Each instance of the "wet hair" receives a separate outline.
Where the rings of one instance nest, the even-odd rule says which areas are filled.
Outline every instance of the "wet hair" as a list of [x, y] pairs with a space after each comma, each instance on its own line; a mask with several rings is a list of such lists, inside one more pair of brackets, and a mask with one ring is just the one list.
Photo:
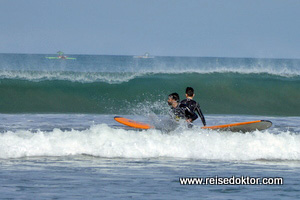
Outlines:
[[173, 93], [169, 95], [168, 96], [168, 97], [173, 99], [177, 101], [178, 103], [180, 101], [180, 97], [179, 97], [178, 93]]
[[194, 94], [194, 89], [192, 87], [188, 87], [187, 86], [186, 91], [187, 96], [192, 97]]

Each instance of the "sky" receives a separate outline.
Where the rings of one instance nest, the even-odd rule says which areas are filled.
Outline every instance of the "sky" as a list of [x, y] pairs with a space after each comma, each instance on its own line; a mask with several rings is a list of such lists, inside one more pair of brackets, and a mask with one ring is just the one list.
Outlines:
[[0, 0], [0, 53], [36, 53], [47, 54], [56, 53], [59, 49], [67, 54], [125, 55], [141, 55], [148, 51], [151, 55], [165, 56], [229, 57], [283, 58], [300, 58], [300, 0], [294, 0], [25, 0]]

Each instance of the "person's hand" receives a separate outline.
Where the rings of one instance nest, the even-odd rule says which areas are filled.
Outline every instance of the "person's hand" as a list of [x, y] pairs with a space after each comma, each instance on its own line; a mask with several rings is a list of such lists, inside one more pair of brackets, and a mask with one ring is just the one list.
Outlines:
[[186, 119], [187, 122], [191, 123], [192, 121], [192, 119]]

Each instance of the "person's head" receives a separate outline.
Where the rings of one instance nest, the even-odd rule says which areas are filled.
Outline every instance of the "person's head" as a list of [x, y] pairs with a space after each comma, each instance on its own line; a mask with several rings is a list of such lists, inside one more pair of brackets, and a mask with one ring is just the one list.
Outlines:
[[173, 93], [169, 95], [168, 96], [168, 101], [167, 101], [170, 106], [176, 107], [180, 99], [178, 93]]
[[194, 89], [191, 87], [187, 87], [186, 90], [186, 97], [189, 98], [193, 98], [195, 94], [194, 93]]

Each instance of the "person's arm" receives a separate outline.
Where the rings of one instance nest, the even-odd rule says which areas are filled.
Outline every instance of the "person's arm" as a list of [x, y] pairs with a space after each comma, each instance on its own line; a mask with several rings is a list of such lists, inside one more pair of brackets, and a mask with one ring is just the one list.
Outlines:
[[189, 106], [187, 105], [186, 100], [182, 100], [184, 101], [181, 101], [180, 107], [182, 111], [183, 112], [186, 119], [186, 121], [191, 123], [192, 122], [198, 118], [198, 116], [195, 112], [194, 109], [191, 111]]
[[188, 106], [186, 106], [186, 110], [187, 112], [185, 113], [190, 113], [185, 115], [186, 119], [186, 121], [191, 122], [192, 122], [198, 118], [198, 116], [195, 112], [195, 109], [191, 110], [190, 111], [190, 107]]
[[201, 119], [204, 126], [206, 126], [206, 122], [203, 114], [200, 108], [199, 102], [198, 104], [197, 102], [196, 110]]
[[193, 121], [197, 119], [198, 117], [196, 113], [195, 113], [191, 116], [190, 120], [191, 118], [191, 121]]

